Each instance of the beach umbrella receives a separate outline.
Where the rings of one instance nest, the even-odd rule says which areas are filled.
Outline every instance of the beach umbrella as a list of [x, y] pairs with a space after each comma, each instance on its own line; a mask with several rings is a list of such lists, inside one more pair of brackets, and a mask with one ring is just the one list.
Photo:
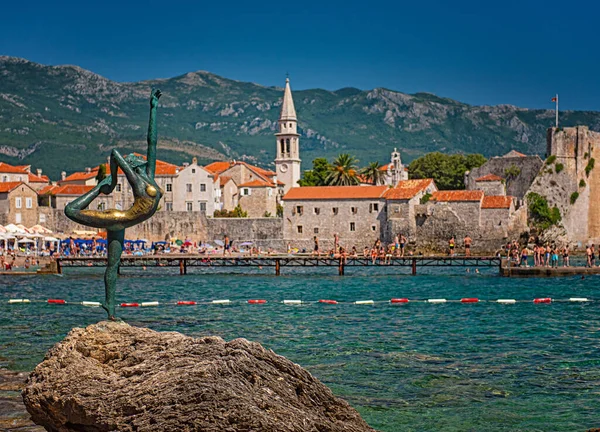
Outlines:
[[61, 241], [59, 239], [54, 237], [48, 236], [49, 237], [44, 237], [44, 241], [51, 242], [57, 242]]
[[20, 228], [16, 225], [12, 224], [9, 224], [5, 226], [6, 231], [9, 233], [19, 233], [24, 234], [26, 233], [25, 230], [24, 230]]
[[44, 234], [50, 234], [54, 233], [49, 229], [38, 224], [35, 225], [29, 228], [29, 231], [32, 232]]
[[35, 241], [31, 239], [27, 238], [23, 238], [17, 241], [18, 244], [31, 243], [35, 243]]
[[20, 229], [24, 231], [26, 233], [30, 233], [30, 230], [28, 228], [21, 224], [17, 224], [16, 226]]
[[224, 246], [224, 242], [220, 240], [214, 240], [214, 243], [220, 246]]
[[243, 242], [238, 245], [240, 246], [249, 246], [253, 244], [253, 242], [245, 241], [247, 242]]

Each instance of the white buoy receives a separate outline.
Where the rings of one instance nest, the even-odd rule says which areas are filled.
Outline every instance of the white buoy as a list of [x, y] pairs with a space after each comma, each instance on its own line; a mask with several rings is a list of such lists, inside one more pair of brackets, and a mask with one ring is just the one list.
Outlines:
[[576, 298], [569, 298], [569, 301], [572, 302], [587, 302], [590, 300], [587, 298], [578, 298], [574, 297]]
[[214, 300], [213, 299], [212, 304], [230, 304], [230, 300], [229, 299], [225, 299], [223, 300]]
[[88, 301], [83, 301], [80, 303], [84, 306], [91, 307], [100, 307], [101, 305], [101, 303], [100, 302]]
[[142, 302], [141, 305], [143, 307], [148, 307], [159, 306], [159, 302], [158, 301], [155, 301], [151, 302]]
[[512, 304], [516, 303], [516, 300], [514, 299], [499, 299], [498, 298], [497, 303], [508, 304]]
[[430, 303], [445, 303], [448, 301], [445, 299], [428, 299], [427, 302]]
[[30, 303], [30, 300], [28, 299], [9, 299], [8, 302], [9, 304], [16, 303]]
[[355, 301], [354, 303], [357, 305], [373, 305], [374, 303], [374, 301], [372, 300], [365, 300], [361, 301]]
[[297, 305], [302, 304], [302, 301], [300, 300], [283, 300], [283, 302], [281, 303], [288, 305]]

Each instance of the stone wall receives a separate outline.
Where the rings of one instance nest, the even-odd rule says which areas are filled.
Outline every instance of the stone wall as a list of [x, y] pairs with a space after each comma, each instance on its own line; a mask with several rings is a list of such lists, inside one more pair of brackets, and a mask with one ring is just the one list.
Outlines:
[[482, 190], [485, 195], [492, 196], [501, 196], [506, 195], [506, 189], [505, 184], [501, 181], [481, 181], [479, 182], [475, 182], [475, 189]]
[[206, 240], [210, 242], [223, 239], [226, 234], [234, 243], [234, 245], [247, 241], [252, 241], [255, 245], [265, 249], [270, 247], [280, 251], [285, 250], [285, 242], [283, 239], [283, 222], [282, 218], [275, 218], [210, 218], [206, 219]]
[[519, 169], [519, 175], [514, 179], [507, 181], [506, 186], [506, 194], [512, 196], [522, 199], [525, 195], [544, 163], [539, 156], [527, 156], [523, 157], [491, 157], [482, 167], [475, 168], [465, 174], [465, 185], [467, 189], [478, 189], [476, 179], [489, 174], [493, 174], [506, 179], [506, 170], [514, 166]]
[[[600, 177], [599, 166], [593, 169], [586, 175], [586, 167], [592, 159], [600, 162], [600, 133], [593, 132], [584, 126], [559, 129], [552, 128], [548, 130], [547, 147], [551, 155], [555, 156], [555, 160], [545, 165], [533, 183], [530, 190], [545, 197], [551, 207], [556, 206], [560, 211], [562, 218], [561, 225], [563, 229], [562, 241], [568, 241], [583, 247], [587, 242], [596, 243], [600, 242], [600, 201], [597, 197], [600, 193]], [[571, 197], [576, 191], [579, 195], [575, 203], [571, 204]], [[559, 163], [562, 169], [557, 170]]]

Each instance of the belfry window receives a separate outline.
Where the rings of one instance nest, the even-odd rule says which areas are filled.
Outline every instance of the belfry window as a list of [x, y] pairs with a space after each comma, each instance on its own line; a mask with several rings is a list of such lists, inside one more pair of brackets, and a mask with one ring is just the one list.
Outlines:
[[286, 139], [286, 153], [290, 153], [290, 140], [288, 139]]
[[285, 153], [285, 144], [284, 139], [281, 139], [280, 141], [281, 153]]

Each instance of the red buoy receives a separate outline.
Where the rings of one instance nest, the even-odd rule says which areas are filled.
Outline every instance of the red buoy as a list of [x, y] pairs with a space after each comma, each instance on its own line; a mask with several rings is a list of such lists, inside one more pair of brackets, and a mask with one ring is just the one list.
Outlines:
[[121, 303], [120, 307], [139, 307], [139, 303]]
[[330, 300], [323, 299], [319, 300], [319, 303], [330, 304], [337, 304], [339, 303], [335, 300]]
[[479, 299], [477, 298], [462, 298], [461, 301], [461, 303], [478, 303], [479, 301]]
[[177, 305], [195, 305], [198, 304], [194, 301], [179, 301], [178, 300]]
[[537, 303], [551, 303], [552, 301], [552, 299], [550, 298], [537, 298], [532, 302]]
[[65, 300], [61, 299], [49, 299], [48, 298], [47, 303], [52, 304], [64, 304], [66, 303]]
[[409, 299], [407, 298], [392, 298], [390, 301], [390, 303], [394, 304], [397, 303], [409, 303]]
[[247, 303], [252, 304], [265, 304], [267, 301], [263, 299], [252, 299], [247, 301], [249, 302]]

